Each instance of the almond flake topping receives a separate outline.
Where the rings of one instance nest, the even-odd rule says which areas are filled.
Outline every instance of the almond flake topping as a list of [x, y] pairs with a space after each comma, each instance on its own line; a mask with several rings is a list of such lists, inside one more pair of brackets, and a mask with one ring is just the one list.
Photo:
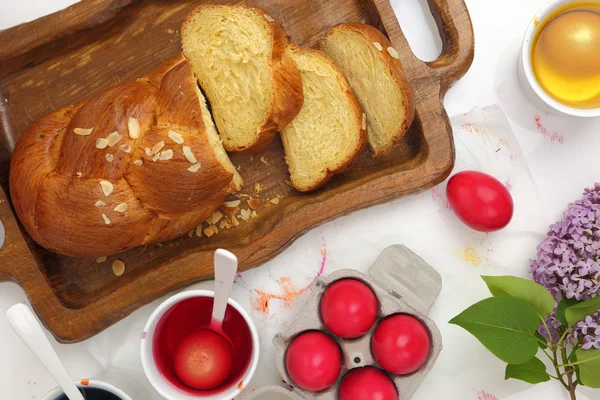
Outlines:
[[238, 206], [242, 202], [239, 200], [235, 200], [233, 201], [228, 201], [223, 203], [226, 207], [230, 208], [234, 208]]
[[152, 160], [153, 162], [157, 162], [159, 160], [160, 156], [160, 154], [157, 154], [153, 156]]
[[184, 142], [184, 140], [181, 134], [172, 130], [169, 130], [168, 135], [168, 137], [176, 143], [179, 144], [183, 144]]
[[197, 160], [194, 155], [190, 147], [188, 146], [183, 146], [183, 153], [186, 158], [190, 163], [195, 164], [197, 163]]
[[139, 167], [143, 165], [143, 161], [140, 159], [141, 160], [136, 160], [132, 163], [135, 165]]
[[118, 260], [114, 260], [112, 264], [112, 270], [116, 277], [117, 276], [122, 276], [125, 271], [125, 265], [122, 261]]
[[102, 219], [103, 217], [104, 222], [106, 225], [110, 225], [111, 223], [110, 219], [104, 214], [102, 214]]
[[392, 47], [388, 47], [387, 50], [391, 57], [396, 58], [394, 59], [399, 59], [399, 54], [396, 49]]
[[106, 154], [105, 157], [108, 162], [112, 162], [114, 160], [114, 156], [111, 154]]
[[102, 180], [100, 181], [100, 185], [105, 196], [107, 197], [112, 193], [114, 188], [112, 183], [108, 181]]
[[106, 261], [107, 259], [107, 257], [105, 256], [101, 256], [96, 259], [96, 263], [102, 263]]
[[138, 139], [140, 135], [140, 128], [139, 121], [135, 118], [129, 118], [128, 123], [128, 125], [129, 135], [131, 139]]
[[115, 207], [113, 211], [123, 213], [128, 209], [128, 204], [126, 203], [121, 203], [116, 206]]
[[107, 137], [108, 146], [112, 147], [120, 141], [122, 137], [117, 131], [110, 133]]
[[383, 46], [378, 42], [373, 42], [373, 44], [377, 49], [377, 50], [381, 52], [382, 50], [383, 52]]
[[363, 113], [362, 116], [362, 129], [365, 130], [367, 129], [367, 117], [365, 113]]
[[272, 22], [276, 21], [269, 15], [265, 14], [264, 16], [267, 21]]
[[169, 160], [173, 158], [173, 150], [169, 149], [160, 153], [159, 159], [165, 161], [165, 160]]
[[146, 155], [150, 157], [153, 156], [152, 150], [149, 148], [147, 146], [144, 150]]
[[153, 154], [158, 154], [164, 146], [165, 145], [164, 141], [161, 141], [159, 142], [153, 146], [152, 151]]
[[132, 149], [130, 148], [132, 147], [127, 144], [123, 144], [119, 146], [119, 150], [120, 150], [126, 153], [131, 153]]
[[196, 235], [197, 237], [201, 237], [202, 235], [202, 225], [199, 225], [195, 230]]
[[98, 138], [96, 141], [95, 147], [98, 149], [105, 149], [108, 145], [108, 140], [105, 138]]
[[223, 214], [217, 211], [212, 214], [211, 219], [213, 225], [215, 224], [222, 219], [223, 215]]
[[275, 205], [279, 204], [280, 199], [277, 197], [273, 198], [270, 201], [271, 203]]
[[198, 171], [201, 167], [201, 163], [197, 163], [186, 169], [189, 171], [193, 173], [199, 172]]
[[260, 201], [259, 199], [251, 198], [247, 200], [247, 202], [248, 206], [253, 210], [254, 210], [258, 209], [260, 205]]
[[77, 178], [81, 178], [82, 176], [82, 172], [76, 172], [76, 174]]
[[98, 200], [95, 204], [96, 207], [99, 207], [106, 206], [106, 203], [102, 202], [104, 201]]
[[87, 136], [91, 134], [94, 128], [88, 128], [90, 129], [82, 128], [74, 128], [74, 133], [81, 136]]

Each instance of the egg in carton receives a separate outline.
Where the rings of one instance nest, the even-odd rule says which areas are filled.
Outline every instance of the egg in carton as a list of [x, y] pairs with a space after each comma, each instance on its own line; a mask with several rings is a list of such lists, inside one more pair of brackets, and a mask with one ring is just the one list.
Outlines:
[[[388, 374], [397, 389], [399, 399], [406, 400], [411, 398], [433, 366], [442, 348], [441, 334], [434, 322], [426, 317], [441, 291], [441, 277], [438, 272], [402, 244], [385, 248], [365, 275], [355, 270], [341, 270], [324, 277], [317, 278], [310, 287], [311, 295], [301, 312], [297, 315], [288, 329], [276, 335], [273, 341], [276, 349], [277, 367], [284, 379], [295, 388], [288, 398], [297, 398], [331, 400], [337, 399], [341, 381], [347, 373], [356, 368], [371, 366], [384, 370], [376, 362], [371, 351], [371, 341], [373, 333], [379, 322], [393, 314], [408, 314], [418, 319], [428, 330], [430, 341], [430, 352], [425, 364], [418, 370], [408, 375], [398, 375]], [[376, 321], [367, 333], [356, 339], [345, 339], [335, 336], [325, 325], [320, 314], [320, 302], [325, 291], [331, 284], [344, 279], [355, 279], [368, 285], [377, 297], [379, 307]], [[306, 331], [317, 331], [324, 332], [336, 341], [342, 352], [343, 358], [341, 372], [333, 385], [321, 392], [311, 392], [298, 387], [290, 377], [286, 368], [285, 358], [288, 347], [295, 338]], [[284, 393], [274, 392], [272, 394], [284, 399]], [[266, 396], [268, 391], [276, 389], [264, 388]]]

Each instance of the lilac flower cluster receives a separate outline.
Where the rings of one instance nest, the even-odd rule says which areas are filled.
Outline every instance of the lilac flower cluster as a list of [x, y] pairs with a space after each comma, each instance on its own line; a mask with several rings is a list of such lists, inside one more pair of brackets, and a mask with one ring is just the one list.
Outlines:
[[[530, 268], [534, 281], [547, 288], [557, 300], [565, 298], [583, 301], [600, 295], [600, 184], [596, 183], [593, 189], [585, 189], [583, 199], [570, 204], [563, 214], [564, 218], [550, 227], [546, 239], [538, 246], [536, 259], [532, 261]], [[600, 348], [600, 312], [578, 323], [574, 328], [572, 339], [582, 342], [584, 348]], [[547, 320], [553, 337], [560, 324], [553, 315]], [[547, 335], [544, 328], [539, 332]]]

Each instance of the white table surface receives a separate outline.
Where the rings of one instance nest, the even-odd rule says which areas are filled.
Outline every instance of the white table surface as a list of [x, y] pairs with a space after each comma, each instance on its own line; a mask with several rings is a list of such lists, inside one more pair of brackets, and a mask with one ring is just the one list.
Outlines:
[[[513, 265], [507, 266], [495, 259], [477, 269], [476, 274], [498, 274], [518, 267], [521, 275], [526, 276], [529, 259], [535, 256], [535, 243], [540, 240], [549, 223], [557, 219], [568, 202], [580, 197], [583, 189], [600, 180], [600, 166], [597, 155], [600, 144], [600, 121], [582, 121], [540, 113], [530, 106], [519, 91], [515, 76], [516, 54], [525, 27], [546, 0], [466, 0], [474, 24], [476, 47], [475, 61], [466, 76], [449, 91], [445, 103], [449, 115], [465, 113], [475, 107], [499, 104], [506, 115], [520, 144], [541, 201], [544, 216], [530, 221], [521, 215], [521, 232], [533, 232], [535, 238], [529, 246], [510, 245], [500, 250], [506, 254], [500, 259]], [[274, 260], [243, 277], [256, 283], [273, 271], [285, 269], [284, 264], [306, 259], [305, 247], [327, 240], [328, 272], [353, 264], [364, 272], [382, 248], [394, 243], [406, 243], [431, 264], [442, 269], [445, 282], [451, 290], [442, 293], [442, 301], [459, 292], [465, 298], [448, 311], [442, 306], [435, 306], [431, 315], [442, 331], [460, 337], [483, 365], [467, 365], [460, 354], [460, 344], [453, 342], [443, 353], [438, 364], [415, 396], [415, 400], [427, 400], [435, 398], [469, 400], [493, 400], [524, 390], [528, 386], [520, 382], [503, 380], [503, 366], [493, 358], [488, 356], [469, 335], [447, 325], [447, 320], [473, 302], [486, 296], [483, 287], [471, 285], [460, 286], [461, 272], [444, 270], [444, 259], [453, 258], [452, 254], [441, 254], [436, 243], [429, 243], [426, 230], [418, 231], [419, 227], [440, 216], [410, 213], [419, 209], [419, 199], [413, 197], [359, 212], [327, 224], [309, 233]], [[11, 330], [3, 314], [15, 302], [27, 302], [24, 293], [16, 284], [2, 283], [0, 287], [0, 399], [13, 400], [38, 399], [54, 386], [50, 376]], [[76, 378], [92, 376], [103, 369], [97, 351], [110, 351], [111, 343], [129, 339], [119, 333], [142, 325], [154, 305], [148, 305], [91, 341], [72, 345], [53, 344], [70, 373]], [[425, 6], [426, 0], [392, 0], [396, 13], [417, 56], [427, 60], [435, 59], [442, 46], [436, 33], [431, 33], [432, 19]], [[74, 0], [1, 0], [0, 5], [0, 29], [28, 21], [70, 5]], [[265, 316], [252, 315], [262, 331], [277, 329]], [[370, 230], [368, 242], [357, 243], [356, 232]], [[469, 377], [476, 370], [485, 387], [470, 382]], [[502, 235], [488, 237], [492, 246], [502, 242]], [[600, 399], [600, 391], [584, 391], [589, 398]], [[355, 248], [349, 261], [345, 255], [350, 245]], [[137, 347], [137, 336], [128, 344], [133, 348]], [[401, 232], [406, 227], [412, 227], [414, 233]], [[541, 128], [534, 119], [540, 116]], [[455, 357], [455, 367], [453, 371], [451, 358]], [[274, 308], [286, 306], [274, 304]], [[302, 306], [293, 304], [292, 309]]]

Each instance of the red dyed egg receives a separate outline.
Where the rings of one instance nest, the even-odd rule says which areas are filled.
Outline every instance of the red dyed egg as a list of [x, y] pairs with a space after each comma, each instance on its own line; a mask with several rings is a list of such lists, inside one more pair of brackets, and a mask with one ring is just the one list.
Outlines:
[[227, 340], [219, 334], [207, 329], [203, 329], [188, 336], [179, 344], [174, 354], [173, 360], [175, 372], [177, 376], [183, 383], [192, 388], [199, 390], [207, 390], [215, 388], [223, 383], [227, 378], [231, 371], [234, 357], [232, 349]]
[[374, 331], [371, 343], [371, 349], [374, 357], [381, 367], [390, 373], [402, 375], [410, 374], [420, 369], [425, 363], [429, 357], [431, 344], [429, 334], [427, 328], [417, 319], [409, 315], [403, 314], [396, 314], [385, 319], [378, 324]]
[[381, 370], [371, 367], [352, 369], [342, 380], [339, 391], [339, 400], [397, 400], [398, 396], [396, 388], [391, 379]]
[[501, 229], [508, 225], [512, 218], [514, 210], [513, 200], [508, 190], [500, 181], [489, 175], [476, 171], [465, 171], [456, 174], [449, 180], [446, 191], [449, 204], [454, 212], [461, 221], [471, 228], [478, 231], [489, 232]]
[[285, 359], [287, 372], [294, 384], [305, 390], [314, 392], [323, 390], [331, 386], [337, 379], [341, 371], [342, 359], [341, 350], [335, 341], [327, 335], [321, 332], [313, 331], [301, 334], [292, 341], [287, 350]]
[[351, 339], [359, 337], [363, 335], [369, 331], [373, 325], [377, 317], [378, 305], [376, 297], [371, 288], [362, 282], [354, 279], [344, 279], [335, 282], [327, 288], [322, 297], [320, 305], [320, 311], [323, 322], [332, 333], [342, 338]]

